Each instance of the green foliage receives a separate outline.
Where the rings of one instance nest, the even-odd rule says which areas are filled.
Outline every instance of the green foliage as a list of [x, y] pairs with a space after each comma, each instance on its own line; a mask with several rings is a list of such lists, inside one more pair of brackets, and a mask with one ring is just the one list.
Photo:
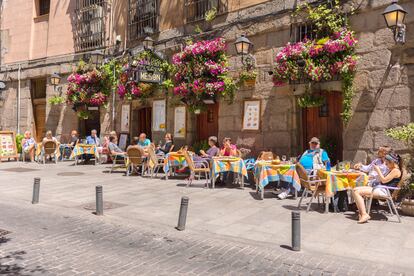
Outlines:
[[48, 99], [48, 103], [52, 105], [58, 105], [64, 103], [66, 99], [65, 98], [65, 97], [55, 95], [55, 96], [52, 97]]
[[335, 139], [331, 137], [326, 137], [326, 136], [320, 138], [320, 142], [321, 148], [325, 150], [329, 154], [333, 154], [337, 152], [337, 143]]
[[223, 90], [222, 95], [226, 100], [229, 104], [230, 104], [234, 102], [235, 94], [238, 87], [234, 79], [226, 75], [221, 76], [221, 78], [223, 81], [225, 85], [224, 88], [225, 86], [224, 92]]
[[193, 148], [194, 152], [198, 154], [200, 153], [200, 149], [201, 150], [207, 151], [209, 149], [209, 145], [207, 140], [201, 140], [201, 141], [194, 143]]
[[15, 138], [16, 140], [16, 145], [18, 153], [22, 153], [22, 140], [24, 139], [24, 135], [20, 134], [17, 134]]
[[90, 116], [91, 115], [89, 111], [85, 110], [81, 110], [83, 111], [79, 111], [78, 110], [77, 115], [80, 119], [87, 120]]
[[122, 61], [115, 59], [113, 59], [108, 62], [103, 64], [100, 68], [101, 71], [107, 76], [108, 80], [109, 89], [112, 89], [117, 86], [119, 77], [122, 72]]
[[407, 145], [413, 149], [414, 147], [414, 123], [408, 123], [410, 124], [404, 126], [393, 128], [386, 130], [386, 135], [392, 138], [403, 142]]
[[250, 80], [255, 80], [257, 78], [258, 74], [259, 73], [255, 70], [247, 71], [248, 70], [244, 70], [240, 72], [239, 77], [239, 83], [242, 83], [243, 81]]
[[215, 7], [211, 8], [213, 9], [208, 10], [205, 14], [205, 18], [206, 22], [210, 22], [214, 20], [216, 18], [217, 14], [217, 8]]
[[298, 97], [297, 99], [298, 105], [302, 108], [306, 108], [319, 107], [323, 105], [325, 101], [325, 98], [321, 96], [317, 96], [309, 93], [305, 93], [304, 95]]
[[342, 83], [343, 103], [343, 111], [341, 114], [343, 122], [347, 124], [352, 116], [352, 102], [354, 95], [353, 83], [355, 74], [353, 73], [347, 72], [349, 73], [343, 73], [341, 74], [342, 78]]
[[203, 32], [203, 31], [201, 27], [199, 26], [201, 25], [196, 24], [195, 29], [194, 27], [194, 32], [198, 34], [204, 33]]
[[174, 87], [174, 84], [172, 80], [170, 79], [168, 79], [164, 81], [163, 82], [162, 84], [165, 89], [169, 89]]

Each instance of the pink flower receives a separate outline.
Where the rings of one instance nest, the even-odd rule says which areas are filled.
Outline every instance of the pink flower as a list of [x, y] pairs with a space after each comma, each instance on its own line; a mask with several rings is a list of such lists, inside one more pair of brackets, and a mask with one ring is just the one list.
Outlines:
[[123, 99], [126, 93], [126, 87], [123, 85], [122, 84], [118, 85], [118, 87], [117, 92], [121, 99]]

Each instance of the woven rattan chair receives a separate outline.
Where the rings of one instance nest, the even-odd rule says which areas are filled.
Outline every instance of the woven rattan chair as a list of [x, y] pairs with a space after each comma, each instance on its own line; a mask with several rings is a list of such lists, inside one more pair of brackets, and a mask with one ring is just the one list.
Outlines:
[[154, 173], [157, 178], [159, 170], [163, 167], [164, 162], [164, 158], [160, 156], [157, 156], [156, 154], [153, 146], [149, 146], [151, 147], [148, 147], [148, 156], [147, 161], [145, 165], [149, 170], [152, 178], [154, 177]]
[[130, 146], [132, 147], [128, 147], [127, 151], [128, 165], [126, 169], [126, 173], [128, 177], [134, 171], [138, 173], [140, 166], [143, 172], [144, 165], [143, 163], [144, 157], [144, 151], [140, 148], [136, 146]]
[[306, 212], [308, 212], [310, 209], [313, 200], [317, 195], [318, 197], [318, 202], [319, 200], [319, 195], [325, 193], [325, 188], [326, 180], [321, 180], [316, 177], [318, 176], [314, 176], [308, 175], [304, 167], [299, 163], [297, 163], [296, 166], [296, 170], [298, 174], [300, 179], [300, 183], [304, 190], [298, 204], [298, 209], [300, 209], [303, 199], [309, 195], [310, 194], [311, 195], [311, 199], [309, 200]]
[[55, 163], [57, 163], [57, 143], [53, 141], [46, 141], [43, 145], [43, 149], [42, 154], [43, 164], [47, 163], [46, 162], [46, 158], [49, 156], [54, 158]]
[[187, 163], [190, 170], [190, 175], [188, 179], [187, 186], [188, 187], [193, 183], [191, 182], [195, 179], [195, 175], [198, 174], [198, 180], [202, 179], [201, 178], [201, 174], [204, 174], [206, 180], [205, 187], [209, 187], [210, 180], [211, 176], [211, 173], [209, 163], [207, 160], [195, 161], [193, 159], [190, 155], [188, 151], [184, 150], [183, 153]]

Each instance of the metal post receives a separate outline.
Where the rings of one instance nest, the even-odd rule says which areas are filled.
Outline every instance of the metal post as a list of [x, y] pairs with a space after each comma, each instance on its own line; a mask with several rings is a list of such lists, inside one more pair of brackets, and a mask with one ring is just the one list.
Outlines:
[[32, 200], [32, 204], [37, 204], [39, 201], [40, 183], [40, 178], [34, 178], [33, 193]]
[[95, 214], [99, 216], [103, 215], [103, 189], [101, 185], [97, 186], [96, 187], [96, 212]]
[[21, 97], [21, 64], [19, 64], [18, 67], [18, 79], [17, 96], [17, 133], [20, 134], [20, 115]]
[[292, 250], [295, 251], [300, 251], [301, 247], [301, 237], [300, 220], [300, 212], [298, 211], [292, 211], [291, 216], [292, 214]]
[[181, 199], [181, 203], [180, 210], [179, 214], [178, 225], [176, 228], [177, 230], [182, 231], [185, 229], [186, 220], [188, 207], [189, 202], [189, 198], [187, 196], [183, 196]]

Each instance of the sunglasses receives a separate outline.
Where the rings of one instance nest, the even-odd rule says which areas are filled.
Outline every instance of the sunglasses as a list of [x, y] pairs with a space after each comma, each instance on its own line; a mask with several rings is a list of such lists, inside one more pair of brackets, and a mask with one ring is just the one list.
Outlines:
[[311, 144], [318, 145], [320, 143], [315, 142], [311, 142]]

